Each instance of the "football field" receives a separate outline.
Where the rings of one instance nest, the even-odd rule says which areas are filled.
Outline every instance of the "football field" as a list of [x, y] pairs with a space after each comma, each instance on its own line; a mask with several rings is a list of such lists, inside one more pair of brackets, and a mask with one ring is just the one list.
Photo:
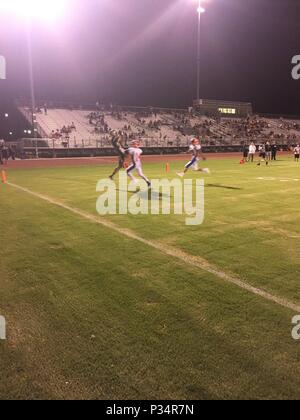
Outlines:
[[[205, 220], [201, 226], [185, 226], [185, 215], [121, 215], [101, 216], [96, 213], [97, 182], [110, 174], [114, 166], [110, 161], [97, 165], [84, 164], [42, 168], [12, 168], [7, 171], [8, 183], [0, 185], [0, 218], [1, 240], [0, 269], [0, 314], [6, 318], [7, 340], [0, 340], [0, 398], [73, 399], [300, 399], [300, 343], [292, 338], [292, 318], [300, 313], [300, 166], [287, 155], [267, 167], [254, 164], [240, 165], [239, 158], [212, 159], [205, 163], [211, 170], [211, 176], [191, 171], [186, 178], [205, 179]], [[170, 173], [166, 173], [166, 159], [144, 161], [144, 173], [152, 179], [173, 178], [182, 168], [187, 158], [170, 160]]]

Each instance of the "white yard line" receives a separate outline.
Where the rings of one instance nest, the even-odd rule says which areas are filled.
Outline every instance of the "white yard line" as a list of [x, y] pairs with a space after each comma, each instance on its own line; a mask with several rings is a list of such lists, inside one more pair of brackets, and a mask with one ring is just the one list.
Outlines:
[[224, 281], [232, 284], [251, 293], [291, 310], [300, 315], [300, 306], [286, 299], [269, 293], [253, 286], [241, 280], [236, 276], [226, 273], [222, 271], [205, 260], [197, 256], [193, 256], [183, 251], [156, 241], [148, 240], [140, 236], [128, 229], [122, 228], [107, 220], [70, 206], [50, 197], [40, 194], [15, 184], [7, 182], [7, 185], [59, 207], [94, 223], [99, 224], [129, 238], [137, 241], [157, 250], [163, 254], [173, 257], [190, 266], [196, 267], [211, 274]]

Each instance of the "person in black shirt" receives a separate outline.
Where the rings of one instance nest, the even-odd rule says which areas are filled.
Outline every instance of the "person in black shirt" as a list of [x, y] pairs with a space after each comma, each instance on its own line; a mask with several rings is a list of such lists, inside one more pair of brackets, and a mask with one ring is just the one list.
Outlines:
[[245, 162], [248, 161], [249, 151], [249, 147], [246, 143], [243, 147], [243, 159]]
[[5, 155], [5, 144], [4, 140], [1, 140], [0, 138], [0, 165], [4, 165]]
[[268, 142], [267, 141], [265, 148], [266, 153], [266, 157], [267, 161], [271, 161], [272, 155], [272, 148], [270, 143]]
[[277, 159], [277, 151], [278, 151], [276, 143], [273, 143], [271, 147], [271, 152], [272, 158], [271, 156], [272, 161], [276, 161]]

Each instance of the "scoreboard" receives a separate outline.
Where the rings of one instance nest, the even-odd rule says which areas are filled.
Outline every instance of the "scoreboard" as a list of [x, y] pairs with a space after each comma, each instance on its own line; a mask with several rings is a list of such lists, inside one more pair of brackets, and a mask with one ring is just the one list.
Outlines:
[[201, 99], [194, 101], [194, 107], [203, 115], [214, 117], [246, 117], [253, 114], [253, 108], [251, 103], [243, 102], [229, 101], [217, 100]]

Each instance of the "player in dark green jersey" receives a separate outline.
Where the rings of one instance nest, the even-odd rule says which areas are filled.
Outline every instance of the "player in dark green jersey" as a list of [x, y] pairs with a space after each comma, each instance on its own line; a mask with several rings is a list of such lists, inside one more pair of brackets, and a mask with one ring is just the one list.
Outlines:
[[109, 178], [110, 178], [112, 181], [114, 177], [120, 170], [124, 168], [127, 151], [125, 147], [124, 140], [125, 140], [124, 135], [122, 132], [113, 131], [111, 134], [112, 136], [111, 141], [114, 149], [119, 158], [118, 166], [115, 168], [112, 174]]

